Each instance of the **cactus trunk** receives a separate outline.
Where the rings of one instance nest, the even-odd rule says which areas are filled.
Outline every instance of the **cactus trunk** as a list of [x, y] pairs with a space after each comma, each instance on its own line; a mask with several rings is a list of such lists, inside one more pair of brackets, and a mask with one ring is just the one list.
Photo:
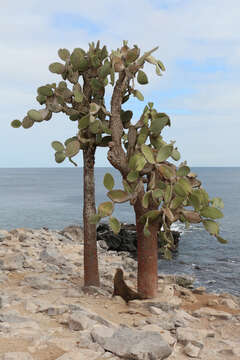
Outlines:
[[140, 218], [144, 213], [141, 203], [138, 199], [134, 206], [136, 217], [136, 225], [138, 248], [138, 275], [137, 279], [138, 285], [138, 293], [146, 298], [152, 298], [156, 297], [158, 288], [158, 247], [157, 242], [158, 230], [159, 228], [154, 224], [149, 224], [149, 230], [151, 235], [147, 237], [144, 234], [144, 224], [140, 223]]
[[84, 207], [83, 211], [84, 229], [84, 286], [100, 286], [98, 267], [97, 249], [96, 236], [96, 225], [89, 222], [91, 216], [96, 214], [95, 201], [95, 187], [94, 174], [95, 152], [95, 146], [89, 146], [88, 148], [83, 150], [84, 172]]

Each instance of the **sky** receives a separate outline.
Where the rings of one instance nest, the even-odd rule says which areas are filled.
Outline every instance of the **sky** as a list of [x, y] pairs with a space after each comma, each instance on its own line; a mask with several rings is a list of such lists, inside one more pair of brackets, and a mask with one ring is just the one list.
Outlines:
[[[0, 0], [0, 130], [0, 167], [6, 168], [23, 167], [73, 167], [67, 160], [60, 165], [55, 163], [51, 142], [55, 140], [63, 141], [77, 133], [76, 124], [63, 115], [55, 113], [51, 121], [36, 124], [30, 129], [14, 129], [9, 125], [13, 119], [23, 119], [29, 109], [41, 109], [36, 99], [36, 88], [50, 82], [57, 82], [61, 80], [58, 75], [50, 73], [48, 69], [49, 64], [59, 60], [57, 54], [58, 48], [68, 48], [71, 52], [76, 46], [87, 50], [89, 42], [100, 40], [102, 45], [106, 44], [109, 51], [121, 47], [123, 40], [128, 40], [130, 46], [137, 44], [143, 52], [159, 46], [154, 55], [164, 63], [166, 70], [162, 77], [158, 77], [151, 66], [146, 66], [145, 70], [149, 78], [149, 85], [136, 85], [144, 95], [144, 103], [134, 99], [129, 102], [127, 108], [134, 112], [134, 119], [138, 119], [144, 107], [149, 101], [153, 101], [158, 111], [167, 113], [171, 117], [172, 127], [164, 129], [163, 136], [167, 141], [174, 140], [181, 154], [181, 161], [186, 160], [190, 166], [240, 166], [239, 138], [240, 134], [240, 21], [240, 5], [238, 0], [122, 0], [118, 2], [107, 0], [76, 1], [38, 0], [6, 1]], [[96, 155], [96, 166], [109, 166], [106, 149], [99, 149]], [[82, 157], [81, 153], [73, 159], [82, 167]]]

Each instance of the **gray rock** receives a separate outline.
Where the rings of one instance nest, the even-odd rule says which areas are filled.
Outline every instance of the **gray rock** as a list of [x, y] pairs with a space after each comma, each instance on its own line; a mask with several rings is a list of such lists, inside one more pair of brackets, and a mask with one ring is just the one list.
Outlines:
[[89, 286], [85, 287], [82, 287], [82, 291], [86, 294], [90, 295], [94, 295], [97, 296], [95, 295], [109, 296], [109, 295], [108, 291], [105, 290], [99, 287], [93, 286]]
[[79, 226], [75, 225], [71, 225], [64, 228], [61, 233], [65, 235], [66, 237], [66, 232], [68, 236], [69, 234], [72, 239], [73, 240], [77, 242], [82, 242], [84, 237], [83, 228]]
[[218, 353], [223, 356], [230, 357], [230, 358], [235, 355], [236, 355], [235, 351], [232, 349], [221, 349], [223, 350], [219, 350]]
[[44, 267], [44, 271], [45, 271], [49, 273], [59, 273], [59, 267], [57, 265], [53, 264], [46, 264]]
[[133, 326], [136, 327], [142, 327], [142, 326], [146, 325], [146, 321], [144, 319], [140, 319], [136, 318], [133, 320]]
[[192, 288], [193, 286], [194, 281], [195, 283], [195, 278], [185, 274], [181, 274], [183, 275], [173, 275], [175, 279], [175, 283], [180, 286], [187, 288]]
[[65, 257], [61, 255], [59, 251], [55, 247], [49, 246], [40, 253], [40, 260], [48, 264], [61, 265], [65, 264], [67, 261]]
[[185, 345], [189, 342], [194, 342], [194, 341], [201, 345], [203, 345], [204, 339], [208, 337], [214, 337], [214, 332], [209, 330], [203, 329], [194, 329], [190, 327], [181, 328], [181, 327], [176, 329], [176, 333], [178, 341], [184, 345]]
[[20, 316], [18, 312], [16, 311], [10, 311], [8, 312], [0, 313], [0, 322], [14, 323], [18, 323], [23, 322], [28, 320], [29, 319], [21, 316]]
[[93, 339], [93, 341], [98, 343], [99, 345], [104, 346], [105, 343], [107, 338], [111, 338], [116, 330], [114, 328], [110, 328], [102, 325], [95, 325], [92, 330], [91, 333], [91, 335]]
[[94, 328], [92, 327], [98, 323], [85, 315], [81, 312], [75, 312], [69, 316], [68, 323], [70, 329], [75, 331], [79, 331]]
[[161, 318], [163, 317], [159, 317], [153, 316], [155, 317], [150, 317], [146, 318], [146, 323], [150, 324], [154, 324], [157, 325], [163, 329], [168, 331], [173, 330], [175, 329], [175, 325], [173, 321], [172, 320], [168, 318], [168, 316]]
[[79, 305], [71, 305], [73, 304], [69, 305], [69, 310], [73, 312], [77, 312], [79, 315], [80, 313], [92, 320], [96, 322], [94, 323], [98, 323], [104, 325], [108, 327], [115, 327], [115, 324], [114, 324], [109, 321], [108, 321], [99, 315]]
[[[175, 304], [173, 300], [171, 303], [170, 299], [168, 302], [157, 302], [147, 301], [143, 302], [144, 307], [147, 307], [145, 308], [150, 309], [150, 307], [153, 307], [158, 308], [165, 312], [173, 311], [174, 310], [179, 309], [180, 305], [180, 303], [176, 301], [176, 303]], [[174, 297], [174, 299], [179, 299], [176, 297]], [[131, 302], [130, 303], [131, 305]]]
[[4, 258], [4, 259], [0, 261], [0, 269], [9, 271], [13, 271], [22, 269], [25, 258], [24, 257], [22, 254], [15, 254], [13, 255], [9, 255], [5, 257]]
[[163, 314], [165, 314], [165, 312], [159, 308], [154, 306], [150, 306], [149, 309], [149, 311], [154, 315], [156, 315], [161, 316]]
[[22, 300], [21, 298], [16, 295], [12, 294], [13, 295], [2, 295], [0, 296], [1, 300], [0, 301], [2, 305], [2, 307], [10, 307], [8, 306], [13, 305], [17, 303], [17, 302], [21, 302]]
[[0, 356], [0, 360], [33, 360], [32, 356], [29, 353], [25, 352], [8, 352]]
[[226, 312], [213, 309], [214, 308], [205, 307], [203, 307], [193, 312], [193, 316], [200, 317], [209, 316], [213, 316], [219, 319], [228, 320], [230, 320], [232, 317], [232, 315]]
[[201, 321], [195, 317], [192, 316], [185, 311], [181, 309], [182, 310], [177, 310], [175, 314], [173, 316], [173, 321], [175, 322], [175, 326], [178, 327], [186, 327], [190, 324], [189, 323], [197, 322]]
[[128, 257], [124, 257], [122, 258], [123, 260], [123, 266], [124, 270], [128, 271], [126, 272], [136, 271], [137, 269], [137, 264], [136, 260], [133, 259]]
[[25, 277], [23, 283], [22, 281], [21, 285], [27, 285], [35, 289], [40, 290], [38, 289], [48, 290], [52, 289], [54, 284], [52, 280], [50, 279], [46, 279], [44, 275], [37, 275], [35, 276], [31, 276]]
[[158, 332], [144, 331], [132, 329], [125, 327], [121, 327], [115, 331], [112, 336], [107, 335], [105, 339], [101, 339], [101, 346], [106, 350], [111, 352], [116, 355], [125, 359], [146, 360], [161, 360], [166, 358], [172, 353], [172, 349], [168, 345], [163, 339], [161, 335]]
[[67, 312], [68, 311], [68, 307], [64, 305], [60, 306], [52, 307], [54, 306], [52, 306], [48, 308], [47, 313], [49, 316], [53, 316], [60, 315]]
[[36, 312], [48, 313], [48, 310], [54, 308], [51, 302], [47, 300], [41, 299], [33, 299], [35, 300], [27, 301], [25, 304], [25, 309], [31, 312], [33, 312], [38, 313]]
[[98, 352], [103, 353], [106, 351], [96, 342], [94, 342], [90, 332], [88, 331], [90, 330], [84, 330], [77, 333], [77, 340], [80, 345], [81, 348], [85, 348]]
[[152, 331], [160, 333], [164, 341], [165, 340], [168, 344], [168, 345], [173, 346], [176, 342], [175, 336], [174, 338], [169, 331], [165, 330], [158, 326], [153, 324], [150, 325], [145, 325], [140, 329], [143, 331]]
[[97, 242], [98, 248], [99, 246], [101, 250], [102, 249], [106, 251], [108, 250], [108, 246], [106, 242], [104, 241], [106, 240], [100, 240]]
[[196, 342], [195, 344], [194, 344], [190, 342], [184, 347], [184, 349], [183, 350], [185, 354], [186, 354], [190, 357], [195, 358], [197, 358], [199, 355], [202, 347], [201, 346], [197, 346]]

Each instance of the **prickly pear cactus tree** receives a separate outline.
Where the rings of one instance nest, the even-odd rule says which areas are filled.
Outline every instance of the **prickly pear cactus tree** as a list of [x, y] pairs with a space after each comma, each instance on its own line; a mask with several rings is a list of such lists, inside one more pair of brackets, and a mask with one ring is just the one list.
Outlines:
[[[64, 113], [72, 121], [76, 121], [77, 129], [73, 137], [66, 139], [64, 143], [56, 140], [52, 142], [52, 146], [55, 151], [55, 159], [57, 163], [61, 163], [67, 158], [72, 164], [77, 165], [73, 158], [82, 150], [83, 155], [84, 181], [84, 208], [83, 212], [84, 228], [84, 284], [99, 286], [99, 280], [96, 239], [96, 225], [88, 220], [96, 215], [95, 202], [94, 167], [96, 146], [108, 146], [112, 139], [112, 132], [110, 123], [115, 124], [114, 115], [107, 111], [104, 103], [105, 88], [108, 84], [112, 84], [114, 97], [112, 101], [116, 102], [116, 98], [119, 91], [118, 81], [114, 81], [116, 74], [121, 74], [127, 64], [129, 80], [138, 69], [139, 71], [138, 81], [144, 83], [148, 82], [146, 74], [140, 71], [141, 64], [135, 65], [135, 60], [139, 57], [140, 49], [135, 45], [131, 50], [127, 45], [126, 41], [121, 49], [114, 50], [109, 54], [105, 45], [101, 49], [99, 41], [95, 44], [90, 42], [88, 52], [76, 47], [71, 53], [66, 49], [59, 49], [58, 54], [61, 61], [50, 64], [49, 69], [52, 73], [59, 75], [61, 79], [60, 83], [44, 84], [37, 89], [37, 102], [45, 107], [39, 110], [33, 109], [29, 110], [23, 120], [13, 120], [11, 124], [14, 128], [22, 127], [27, 129], [38, 123], [51, 120], [53, 113]], [[140, 99], [144, 98], [138, 90], [128, 87], [128, 91], [120, 102], [126, 102], [131, 94]], [[142, 56], [140, 61], [143, 65], [146, 56], [151, 63], [151, 54], [156, 48]], [[155, 64], [158, 74], [162, 66], [160, 62]], [[114, 124], [112, 127], [116, 137], [117, 128]]]
[[157, 275], [158, 257], [157, 240], [159, 235], [163, 241], [164, 245], [163, 251], [166, 258], [170, 258], [174, 241], [170, 230], [171, 224], [177, 221], [184, 222], [187, 226], [191, 223], [202, 223], [205, 229], [221, 243], [227, 242], [219, 234], [219, 224], [215, 221], [223, 216], [221, 210], [223, 203], [220, 198], [209, 199], [207, 192], [202, 188], [201, 183], [197, 178], [196, 174], [192, 173], [186, 162], [182, 162], [178, 167], [172, 161], [180, 161], [180, 155], [174, 141], [168, 143], [164, 141], [161, 134], [164, 128], [170, 125], [170, 119], [167, 114], [158, 111], [153, 107], [153, 103], [149, 103], [145, 108], [139, 120], [135, 124], [132, 120], [133, 113], [129, 110], [123, 110], [122, 105], [131, 95], [136, 96], [139, 100], [143, 100], [143, 96], [135, 87], [135, 77], [140, 85], [145, 85], [148, 81], [147, 75], [143, 71], [144, 63], [148, 62], [155, 65], [157, 74], [160, 75], [164, 68], [163, 64], [151, 55], [152, 51], [140, 57], [140, 51], [136, 46], [130, 50], [125, 42], [123, 46], [114, 56], [114, 62], [118, 65], [119, 75], [113, 94], [111, 102], [111, 110], [110, 127], [112, 140], [109, 144], [108, 158], [112, 165], [120, 171], [122, 176], [123, 189], [114, 189], [115, 183], [111, 174], [107, 173], [104, 178], [104, 184], [108, 191], [109, 201], [100, 204], [93, 221], [97, 222], [104, 217], [109, 217], [109, 224], [114, 232], [118, 233], [120, 229], [120, 224], [117, 218], [112, 215], [115, 203], [123, 203], [129, 201], [134, 208], [136, 219], [136, 224], [138, 243], [138, 292], [145, 297], [155, 297], [157, 290]]
[[109, 127], [109, 114], [106, 110], [104, 101], [105, 87], [108, 83], [108, 74], [113, 74], [111, 62], [109, 58], [107, 50], [105, 46], [101, 48], [99, 42], [95, 45], [94, 43], [89, 44], [89, 50], [85, 51], [80, 48], [75, 48], [72, 53], [65, 49], [59, 49], [58, 54], [61, 62], [55, 62], [49, 65], [49, 70], [62, 78], [58, 84], [44, 84], [37, 89], [37, 102], [45, 107], [39, 110], [33, 109], [29, 110], [22, 121], [16, 120], [12, 121], [11, 125], [15, 128], [22, 127], [27, 129], [38, 123], [45, 121], [49, 121], [52, 117], [53, 113], [62, 113], [66, 114], [70, 121], [76, 122], [76, 132], [73, 137], [69, 138], [63, 143], [59, 141], [53, 141], [52, 146], [55, 151], [55, 159], [57, 163], [63, 162], [66, 158], [75, 165], [77, 165], [73, 159], [82, 149], [84, 168], [84, 208], [83, 212], [84, 226], [84, 282], [86, 286], [91, 285], [99, 286], [99, 279], [96, 240], [96, 225], [90, 223], [88, 219], [96, 213], [95, 204], [95, 193], [94, 172], [95, 152], [97, 146], [106, 146], [111, 139]]
[[[222, 203], [220, 199], [209, 200], [207, 193], [201, 188], [201, 184], [191, 172], [185, 162], [178, 167], [169, 162], [169, 157], [178, 162], [180, 155], [173, 142], [168, 145], [162, 138], [161, 133], [165, 126], [170, 126], [170, 119], [165, 113], [157, 112], [151, 102], [145, 108], [141, 117], [135, 124], [132, 120], [133, 111], [123, 109], [122, 105], [132, 96], [143, 102], [144, 96], [135, 86], [136, 81], [141, 85], [148, 84], [148, 78], [143, 69], [146, 62], [155, 66], [157, 75], [161, 75], [165, 68], [161, 61], [151, 56], [157, 47], [141, 55], [137, 44], [130, 48], [125, 40], [122, 47], [108, 54], [106, 47], [100, 48], [99, 42], [89, 44], [88, 52], [76, 47], [71, 54], [67, 49], [60, 49], [58, 54], [62, 62], [55, 62], [49, 66], [49, 70], [62, 78], [59, 83], [46, 84], [38, 88], [37, 101], [45, 107], [39, 110], [30, 109], [22, 121], [13, 120], [11, 124], [14, 128], [22, 127], [27, 129], [43, 121], [49, 121], [54, 113], [62, 112], [77, 125], [76, 134], [64, 142], [53, 141], [52, 146], [55, 151], [55, 159], [58, 164], [67, 158], [72, 164], [77, 165], [73, 159], [82, 149], [84, 173], [84, 281], [85, 285], [99, 285], [99, 279], [96, 240], [96, 222], [105, 217], [109, 217], [110, 226], [116, 234], [120, 229], [120, 222], [112, 215], [115, 203], [130, 201], [135, 210], [138, 242], [138, 290], [143, 296], [154, 297], [157, 290], [157, 238], [161, 229], [161, 235], [165, 242], [164, 253], [167, 258], [171, 255], [169, 251], [173, 241], [170, 230], [171, 224], [176, 221], [202, 223], [208, 232], [213, 235], [221, 242], [226, 242], [219, 235], [219, 225], [214, 220], [222, 217], [221, 209]], [[104, 181], [110, 200], [99, 205], [96, 213], [95, 204], [94, 167], [96, 146], [109, 146], [108, 157], [110, 163], [122, 174], [123, 189], [114, 189], [114, 180], [110, 174], [105, 174]], [[108, 112], [104, 101], [105, 89], [109, 82], [112, 86], [111, 107]]]

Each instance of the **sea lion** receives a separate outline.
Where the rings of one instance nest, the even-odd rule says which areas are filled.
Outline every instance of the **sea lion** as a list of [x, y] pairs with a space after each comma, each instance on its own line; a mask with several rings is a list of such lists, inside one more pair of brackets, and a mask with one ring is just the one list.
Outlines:
[[130, 288], [128, 286], [125, 282], [123, 277], [123, 273], [122, 269], [118, 268], [117, 267], [116, 272], [114, 278], [114, 291], [112, 296], [121, 296], [126, 302], [127, 303], [131, 300], [140, 299], [138, 300], [142, 300], [145, 298]]

